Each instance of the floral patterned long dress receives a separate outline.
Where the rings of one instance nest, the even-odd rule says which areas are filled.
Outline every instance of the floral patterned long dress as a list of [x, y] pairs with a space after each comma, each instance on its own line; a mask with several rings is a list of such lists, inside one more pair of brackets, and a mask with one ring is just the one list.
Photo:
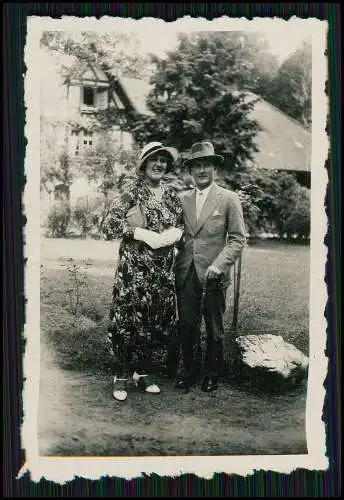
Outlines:
[[109, 340], [116, 360], [122, 365], [123, 372], [134, 367], [143, 371], [149, 371], [152, 353], [155, 346], [168, 345], [171, 336], [175, 335], [176, 327], [176, 311], [174, 277], [174, 245], [154, 250], [144, 243], [133, 239], [134, 230], [126, 221], [126, 213], [139, 201], [144, 210], [147, 221], [147, 229], [159, 232], [172, 227], [183, 227], [181, 202], [175, 189], [162, 183], [163, 191], [161, 201], [158, 201], [142, 178], [138, 178], [123, 192], [118, 203], [110, 209], [104, 223], [103, 230], [108, 240], [121, 238], [118, 265], [114, 280], [112, 305], [110, 311]]

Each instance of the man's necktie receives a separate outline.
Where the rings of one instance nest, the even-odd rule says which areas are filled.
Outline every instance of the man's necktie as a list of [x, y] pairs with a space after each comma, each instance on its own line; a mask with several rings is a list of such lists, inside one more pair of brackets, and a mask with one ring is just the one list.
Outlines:
[[204, 193], [202, 192], [198, 192], [196, 196], [196, 215], [197, 221], [199, 217], [202, 209], [203, 203]]

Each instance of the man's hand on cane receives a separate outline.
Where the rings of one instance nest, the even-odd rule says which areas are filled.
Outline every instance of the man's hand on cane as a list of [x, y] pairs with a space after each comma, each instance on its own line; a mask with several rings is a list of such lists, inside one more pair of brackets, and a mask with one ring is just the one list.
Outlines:
[[218, 279], [222, 274], [222, 273], [216, 266], [212, 265], [210, 265], [207, 270], [205, 276], [207, 281], [210, 280]]

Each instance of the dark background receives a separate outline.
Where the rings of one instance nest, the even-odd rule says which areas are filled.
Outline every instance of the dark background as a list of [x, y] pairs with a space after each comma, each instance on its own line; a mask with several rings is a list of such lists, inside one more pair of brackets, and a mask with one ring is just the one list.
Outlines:
[[[253, 4], [233, 3], [196, 4], [138, 3], [12, 3], [3, 4], [3, 138], [3, 221], [4, 225], [3, 266], [4, 316], [3, 373], [4, 377], [3, 420], [3, 495], [7, 497], [40, 496], [222, 496], [336, 497], [341, 495], [341, 429], [339, 417], [341, 413], [340, 398], [341, 365], [340, 332], [340, 237], [339, 228], [341, 193], [340, 131], [341, 97], [340, 93], [341, 61], [340, 41], [341, 27], [341, 11], [339, 3], [257, 3]], [[330, 114], [328, 120], [331, 148], [326, 166], [329, 180], [326, 199], [329, 228], [326, 240], [328, 255], [326, 270], [329, 297], [326, 312], [328, 323], [328, 335], [327, 352], [329, 363], [324, 411], [327, 434], [327, 452], [330, 462], [329, 471], [298, 470], [289, 475], [279, 474], [269, 471], [257, 471], [254, 476], [244, 478], [233, 475], [217, 474], [210, 480], [199, 479], [190, 473], [176, 478], [148, 476], [132, 481], [110, 478], [93, 481], [78, 478], [62, 486], [42, 479], [38, 484], [31, 482], [28, 472], [20, 481], [15, 479], [26, 458], [20, 442], [22, 375], [22, 358], [24, 351], [23, 327], [25, 320], [23, 241], [22, 228], [26, 220], [21, 205], [21, 193], [25, 186], [24, 163], [26, 141], [24, 135], [25, 114], [24, 99], [24, 54], [27, 15], [59, 17], [63, 15], [94, 16], [106, 15], [138, 18], [152, 16], [172, 21], [184, 15], [201, 16], [209, 19], [223, 15], [252, 18], [278, 16], [287, 19], [294, 15], [303, 18], [313, 17], [329, 20], [329, 38], [328, 42]]]

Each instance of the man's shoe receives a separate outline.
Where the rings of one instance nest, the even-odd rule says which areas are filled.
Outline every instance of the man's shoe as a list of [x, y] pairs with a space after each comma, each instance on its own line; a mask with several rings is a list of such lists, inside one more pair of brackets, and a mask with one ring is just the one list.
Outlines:
[[178, 379], [175, 384], [175, 388], [183, 391], [188, 392], [190, 388], [190, 384], [188, 383], [186, 379]]
[[202, 383], [201, 390], [204, 392], [211, 392], [217, 389], [218, 388], [218, 384], [216, 379], [206, 378], [205, 377]]
[[147, 374], [142, 374], [140, 375], [135, 371], [133, 375], [133, 379], [135, 386], [139, 388], [140, 390], [144, 392], [157, 394], [160, 393], [160, 389], [157, 385], [150, 382], [149, 375]]

